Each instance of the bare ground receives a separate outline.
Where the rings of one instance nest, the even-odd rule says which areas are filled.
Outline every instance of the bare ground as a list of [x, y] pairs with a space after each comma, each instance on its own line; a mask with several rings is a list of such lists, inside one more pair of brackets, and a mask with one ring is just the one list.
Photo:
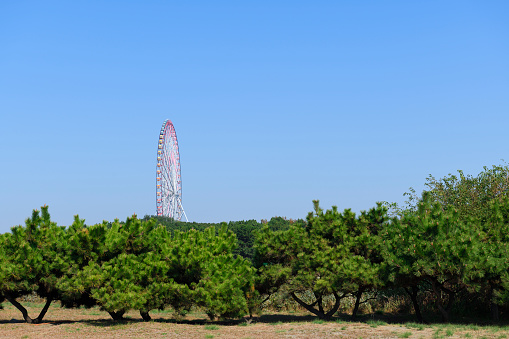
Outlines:
[[[107, 313], [96, 308], [86, 309], [64, 309], [55, 304], [51, 306], [42, 324], [34, 325], [24, 323], [19, 311], [9, 304], [4, 304], [4, 309], [0, 311], [0, 338], [147, 338], [279, 338], [469, 338], [509, 338], [509, 328], [492, 326], [436, 325], [426, 326], [407, 323], [397, 323], [389, 324], [379, 321], [354, 322], [337, 319], [327, 322], [319, 320], [305, 313], [274, 313], [255, 317], [250, 325], [244, 320], [227, 322], [209, 321], [205, 314], [193, 313], [181, 321], [176, 321], [170, 311], [150, 312], [153, 320], [149, 322], [143, 322], [137, 312], [128, 313], [125, 321], [114, 322]], [[40, 303], [29, 303], [27, 308], [30, 315], [35, 317], [42, 307]]]

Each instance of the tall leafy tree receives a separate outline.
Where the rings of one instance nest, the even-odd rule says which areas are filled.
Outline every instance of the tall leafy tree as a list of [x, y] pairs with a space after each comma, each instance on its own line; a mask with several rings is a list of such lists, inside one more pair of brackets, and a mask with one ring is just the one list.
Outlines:
[[228, 223], [228, 229], [232, 230], [235, 234], [237, 238], [238, 246], [233, 252], [249, 260], [252, 260], [254, 255], [254, 241], [255, 237], [254, 233], [261, 228], [261, 224], [255, 220], [249, 220], [245, 221], [232, 221]]
[[[484, 294], [484, 298], [491, 306], [494, 319], [498, 319], [498, 311], [496, 295], [501, 288], [500, 284], [503, 265], [494, 266], [489, 264], [495, 262], [503, 257], [502, 250], [505, 246], [505, 240], [502, 235], [505, 231], [501, 207], [509, 196], [509, 166], [505, 164], [495, 165], [490, 168], [484, 167], [483, 171], [476, 176], [466, 175], [463, 171], [459, 170], [457, 175], [450, 174], [438, 179], [431, 175], [426, 180], [423, 196], [418, 196], [415, 190], [411, 188], [409, 193], [405, 193], [409, 198], [405, 207], [400, 207], [396, 204], [385, 204], [391, 207], [392, 213], [400, 217], [410, 211], [417, 212], [426, 195], [429, 203], [437, 203], [442, 211], [453, 210], [457, 213], [458, 222], [469, 225], [482, 239], [482, 249], [479, 253], [478, 262], [486, 263], [484, 277], [470, 282], [469, 287], [476, 289], [476, 293]], [[413, 284], [411, 296], [414, 301], [417, 291], [416, 286]]]
[[420, 282], [425, 281], [430, 285], [435, 296], [435, 303], [444, 321], [448, 321], [450, 317], [450, 311], [458, 292], [470, 286], [471, 282], [483, 275], [483, 267], [478, 258], [484, 257], [486, 249], [481, 240], [482, 235], [476, 226], [475, 219], [462, 220], [458, 211], [451, 208], [443, 209], [442, 205], [433, 201], [431, 195], [426, 193], [415, 211], [405, 211], [400, 218], [394, 218], [391, 223], [387, 224], [382, 234], [382, 240], [389, 279], [398, 285], [408, 289], [413, 288], [413, 296], [409, 289], [417, 316], [422, 321], [416, 298], [416, 288]]
[[[499, 165], [494, 165], [490, 168], [485, 166], [482, 171], [476, 176], [465, 174], [462, 170], [458, 170], [458, 174], [449, 174], [441, 178], [436, 178], [430, 174], [426, 179], [424, 193], [427, 192], [430, 201], [439, 203], [443, 209], [448, 208], [454, 208], [458, 213], [460, 219], [465, 220], [473, 218], [485, 223], [491, 216], [492, 210], [489, 204], [493, 201], [500, 201], [509, 196], [509, 167], [506, 163]], [[422, 198], [412, 187], [409, 192], [404, 194], [408, 199], [405, 206], [401, 207], [394, 203], [384, 203], [391, 208], [392, 213], [398, 215], [407, 210], [416, 211]]]
[[507, 305], [509, 301], [509, 233], [509, 198], [505, 197], [502, 199], [495, 199], [491, 201], [490, 211], [486, 220], [482, 222], [476, 222], [477, 229], [481, 243], [481, 250], [479, 254], [478, 263], [482, 268], [482, 275], [473, 281], [479, 291], [484, 291], [485, 297], [490, 306], [493, 319], [498, 320], [499, 316], [498, 305], [503, 304]]

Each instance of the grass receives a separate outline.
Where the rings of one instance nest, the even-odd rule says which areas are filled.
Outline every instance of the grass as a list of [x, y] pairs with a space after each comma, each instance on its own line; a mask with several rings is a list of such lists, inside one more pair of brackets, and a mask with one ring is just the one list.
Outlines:
[[470, 324], [466, 326], [468, 329], [473, 330], [479, 330], [479, 326], [472, 324]]
[[462, 325], [446, 324], [435, 324], [434, 323], [433, 328], [437, 329], [435, 331], [434, 338], [441, 338], [450, 337], [454, 335], [455, 331], [460, 331], [469, 329], [467, 327], [467, 326]]
[[174, 311], [170, 309], [166, 309], [160, 310], [161, 309], [157, 309], [155, 310], [151, 310], [150, 313], [155, 314], [169, 314], [173, 312]]
[[405, 326], [410, 329], [422, 330], [426, 327], [422, 324], [418, 323], [406, 323]]
[[387, 323], [383, 321], [379, 320], [369, 320], [366, 322], [370, 327], [375, 328], [379, 326], [387, 325]]
[[64, 328], [66, 329], [65, 330], [70, 333], [73, 333], [78, 332], [82, 329], [80, 327], [76, 327], [68, 326]]
[[[347, 334], [349, 329], [355, 328], [358, 324], [349, 320], [345, 314], [338, 314], [331, 322], [315, 317], [304, 312], [287, 312], [275, 313], [273, 318], [271, 313], [261, 316], [251, 324], [245, 321], [210, 321], [201, 309], [192, 310], [183, 324], [192, 324], [198, 336], [210, 338], [220, 338], [222, 333], [219, 329], [225, 329], [222, 325], [226, 324], [238, 326], [259, 326], [256, 324], [271, 325], [272, 329], [267, 329], [268, 333], [283, 335], [293, 334], [298, 337], [304, 327], [319, 329], [313, 324], [338, 324], [331, 329], [319, 327], [324, 331]], [[495, 339], [509, 338], [509, 327], [506, 322], [500, 325], [456, 324], [425, 324], [401, 321], [406, 318], [393, 319], [388, 315], [389, 322], [399, 326], [399, 330], [394, 332], [389, 336], [393, 338], [418, 338], [427, 333], [429, 337], [446, 339], [453, 338], [478, 338], [483, 336]], [[64, 326], [57, 326], [69, 336], [75, 336], [86, 331], [102, 331], [102, 335], [109, 335], [111, 331], [125, 332], [139, 324], [143, 324], [137, 312], [133, 311], [122, 322], [114, 322], [107, 317], [107, 313], [100, 311], [98, 307], [65, 310], [66, 314], [55, 302], [48, 314], [54, 312], [60, 315], [52, 319], [62, 320]], [[21, 322], [21, 316], [12, 305], [6, 304], [3, 312], [14, 314], [5, 318], [4, 323], [0, 325], [11, 330], [25, 326]], [[381, 327], [375, 331], [389, 333], [392, 328], [382, 328], [388, 323], [371, 316], [365, 315], [363, 323], [373, 328]], [[174, 324], [176, 320], [172, 319], [173, 310], [153, 310], [150, 314], [161, 315], [161, 320], [157, 319], [154, 323], [164, 322]], [[34, 302], [26, 302], [30, 314], [39, 312], [45, 304]], [[18, 338], [28, 338], [33, 335], [20, 330]], [[91, 319], [86, 315], [105, 315], [106, 319]], [[67, 323], [67, 314], [74, 315]], [[11, 318], [17, 319], [12, 324], [8, 323]], [[295, 328], [289, 328], [296, 323], [300, 324]], [[237, 332], [247, 332], [245, 331], [237, 328]], [[174, 332], [184, 334], [185, 330]], [[74, 321], [74, 319], [85, 319], [82, 321]], [[365, 325], [363, 331], [369, 331]], [[431, 333], [419, 331], [427, 330]], [[360, 333], [365, 337], [364, 333]]]
[[210, 339], [214, 338], [214, 335], [210, 334], [206, 334], [205, 337], [205, 338]]
[[440, 339], [440, 338], [444, 338], [444, 335], [441, 334], [442, 330], [442, 328], [438, 328], [433, 334], [433, 338]]
[[90, 315], [97, 316], [105, 314], [103, 313], [105, 312], [101, 312], [93, 310], [94, 311], [86, 311], [82, 312], [82, 314], [86, 315]]

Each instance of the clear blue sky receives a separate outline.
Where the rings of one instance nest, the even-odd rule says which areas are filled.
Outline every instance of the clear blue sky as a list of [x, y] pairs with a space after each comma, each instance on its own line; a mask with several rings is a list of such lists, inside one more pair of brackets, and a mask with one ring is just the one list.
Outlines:
[[24, 221], [34, 209], [48, 203], [53, 218], [59, 225], [69, 225], [76, 213], [90, 224], [136, 214], [155, 214], [155, 182], [157, 137], [164, 119], [173, 120], [180, 144], [184, 209], [191, 221], [206, 222], [270, 218], [276, 215], [302, 219], [312, 208], [312, 199], [320, 199], [323, 209], [333, 205], [358, 211], [372, 207], [377, 200], [404, 202], [403, 194], [411, 186], [421, 191], [428, 173], [440, 178], [459, 169], [475, 175], [486, 165], [491, 166], [509, 158], [509, 1], [101, 1], [0, 1], [0, 233]]

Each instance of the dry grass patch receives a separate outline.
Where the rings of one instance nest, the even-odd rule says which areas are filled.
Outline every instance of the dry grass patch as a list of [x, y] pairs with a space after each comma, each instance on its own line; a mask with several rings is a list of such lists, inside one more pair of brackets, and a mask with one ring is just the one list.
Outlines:
[[[328, 321], [320, 320], [304, 312], [280, 313], [267, 314], [254, 318], [250, 324], [244, 320], [234, 321], [219, 321], [211, 322], [205, 314], [200, 312], [192, 312], [184, 319], [176, 320], [170, 311], [159, 311], [151, 312], [153, 320], [149, 322], [143, 322], [138, 312], [127, 312], [125, 321], [114, 322], [107, 313], [96, 308], [86, 309], [62, 309], [57, 304], [52, 306], [42, 324], [34, 325], [24, 323], [18, 310], [5, 303], [5, 309], [0, 311], [0, 338], [105, 338], [201, 338], [268, 338], [272, 339], [283, 338], [423, 338], [509, 338], [509, 328], [491, 326], [483, 327], [472, 325], [424, 325], [412, 323], [393, 324], [379, 320], [356, 322], [338, 318]], [[36, 314], [43, 305], [35, 303], [28, 306], [29, 314]]]

